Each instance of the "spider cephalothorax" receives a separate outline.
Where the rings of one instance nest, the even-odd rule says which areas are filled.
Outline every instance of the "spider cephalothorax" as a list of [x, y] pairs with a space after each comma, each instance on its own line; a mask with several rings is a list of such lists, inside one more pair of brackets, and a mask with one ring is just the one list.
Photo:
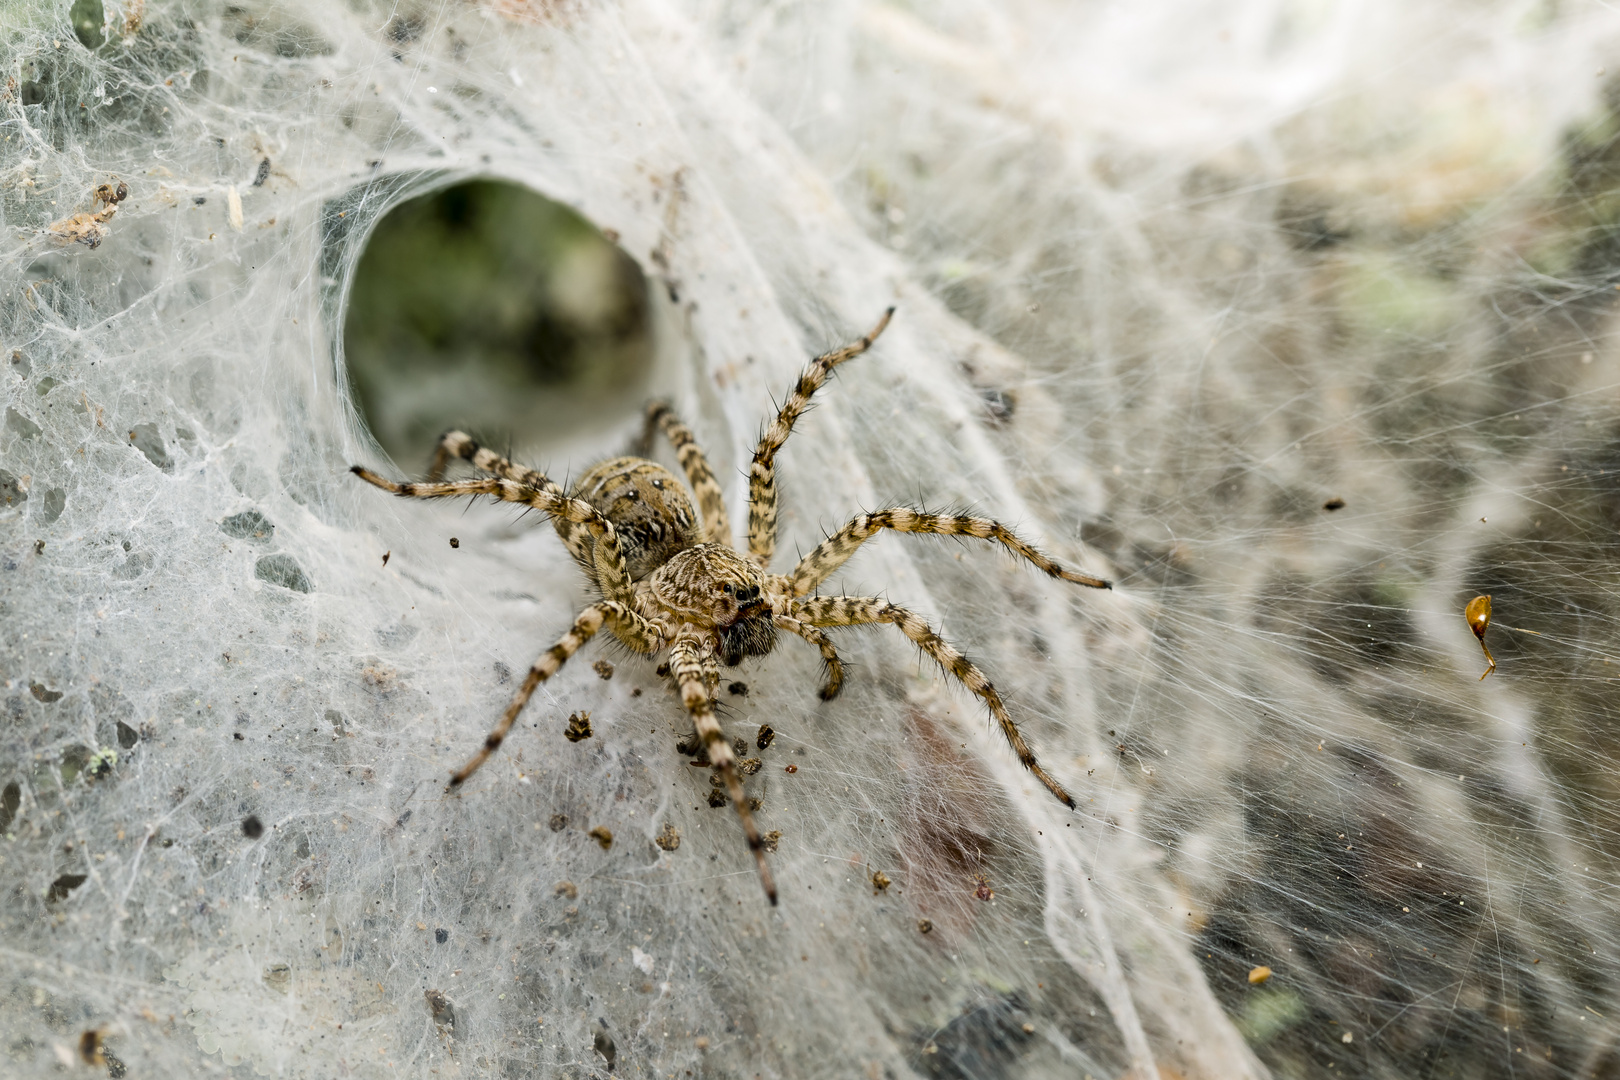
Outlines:
[[727, 666], [736, 666], [745, 657], [769, 654], [775, 643], [774, 613], [769, 598], [764, 595], [766, 577], [760, 568], [723, 544], [706, 543], [680, 551], [653, 573], [639, 593], [648, 599], [643, 612], [656, 620], [713, 632], [712, 650]]
[[[764, 857], [767, 847], [753, 821], [735, 754], [713, 714], [721, 667], [771, 652], [781, 630], [817, 646], [827, 668], [821, 698], [835, 697], [843, 683], [843, 666], [823, 627], [891, 623], [985, 703], [1022, 763], [1065, 805], [1075, 805], [1065, 790], [1041, 768], [985, 675], [913, 612], [875, 597], [815, 595], [815, 590], [870, 537], [881, 530], [975, 537], [998, 543], [1051, 576], [1098, 588], [1111, 587], [1101, 579], [1066, 570], [992, 519], [893, 508], [857, 516], [802, 559], [789, 575], [768, 573], [776, 539], [775, 456], [813, 395], [836, 366], [866, 351], [888, 324], [892, 307], [869, 335], [812, 361], [762, 437], [751, 465], [746, 556], [735, 549], [721, 490], [691, 432], [662, 402], [648, 408], [648, 434], [659, 427], [673, 445], [696, 498], [702, 526], [680, 481], [658, 464], [635, 456], [610, 459], [589, 470], [569, 493], [541, 473], [513, 464], [457, 431], [442, 437], [429, 482], [398, 484], [356, 465], [353, 472], [382, 489], [410, 498], [485, 494], [544, 510], [601, 599], [584, 608], [567, 634], [536, 660], [482, 750], [451, 777], [452, 787], [463, 783], [501, 744], [535, 689], [605, 625], [628, 648], [647, 655], [668, 649], [669, 667], [711, 765], [739, 816], [771, 904], [778, 898]], [[445, 483], [440, 478], [452, 458], [465, 459], [486, 476]]]

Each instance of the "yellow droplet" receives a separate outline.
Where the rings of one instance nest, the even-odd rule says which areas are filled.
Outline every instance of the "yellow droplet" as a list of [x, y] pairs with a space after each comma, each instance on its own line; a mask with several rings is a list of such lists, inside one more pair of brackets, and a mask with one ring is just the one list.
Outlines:
[[1480, 677], [1481, 681], [1496, 669], [1496, 663], [1485, 643], [1485, 634], [1489, 627], [1491, 618], [1491, 597], [1487, 595], [1479, 595], [1470, 600], [1465, 609], [1465, 619], [1481, 645], [1489, 663], [1487, 670]]
[[1257, 985], [1265, 982], [1272, 976], [1272, 969], [1268, 966], [1261, 965], [1252, 968], [1248, 974], [1248, 983]]

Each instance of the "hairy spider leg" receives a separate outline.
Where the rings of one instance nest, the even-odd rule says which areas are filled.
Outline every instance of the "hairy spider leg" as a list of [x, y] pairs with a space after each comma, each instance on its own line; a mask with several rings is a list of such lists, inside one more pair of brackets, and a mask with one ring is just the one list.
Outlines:
[[705, 542], [733, 546], [730, 521], [721, 489], [694, 434], [677, 416], [668, 402], [654, 402], [648, 406], [646, 416], [647, 433], [642, 444], [650, 452], [651, 430], [654, 425], [661, 429], [675, 449], [680, 466], [685, 473], [696, 497], [703, 524]]
[[711, 653], [702, 654], [700, 659], [703, 681], [712, 703], [717, 696], [718, 688], [721, 678], [721, 668], [717, 657]]
[[793, 612], [803, 621], [817, 627], [866, 625], [878, 623], [892, 624], [968, 689], [984, 701], [1021, 763], [1063, 803], [1072, 808], [1076, 805], [1070, 795], [1042, 769], [1005, 708], [999, 694], [984, 674], [958, 650], [932, 630], [925, 620], [908, 610], [874, 597], [828, 596], [794, 601]]
[[776, 626], [800, 637], [819, 648], [824, 664], [824, 683], [819, 692], [822, 701], [832, 700], [840, 692], [845, 678], [844, 666], [836, 651], [830, 638], [819, 630], [796, 618], [782, 615], [773, 615], [773, 621]]
[[806, 596], [852, 556], [864, 541], [884, 529], [906, 533], [969, 536], [998, 543], [1052, 577], [1096, 588], [1112, 589], [1109, 581], [1067, 570], [996, 521], [981, 517], [925, 513], [905, 508], [893, 508], [855, 517], [843, 528], [825, 540], [801, 560], [790, 577], [791, 596]]
[[774, 462], [775, 456], [790, 435], [795, 422], [808, 405], [811, 397], [826, 381], [831, 371], [839, 365], [867, 351], [888, 324], [895, 309], [890, 307], [871, 331], [856, 342], [816, 357], [805, 370], [781, 407], [777, 416], [762, 436], [750, 467], [750, 494], [748, 520], [749, 557], [762, 568], [767, 567], [775, 550], [778, 518]]
[[613, 525], [590, 504], [500, 477], [493, 477], [451, 482], [396, 484], [357, 464], [350, 470], [367, 482], [401, 497], [422, 498], [442, 498], [487, 494], [503, 501], [521, 503], [544, 511], [554, 519], [560, 518], [589, 530], [595, 541], [592, 555], [599, 585], [607, 599], [633, 604], [634, 592]]
[[[463, 431], [451, 431], [442, 436], [428, 473], [428, 481], [441, 481], [452, 457], [463, 459], [479, 470], [565, 498], [566, 491], [544, 474], [515, 463], [479, 444]], [[552, 522], [559, 536], [577, 561], [583, 565], [591, 564], [589, 531], [575, 522], [553, 515]]]
[[749, 810], [733, 752], [714, 714], [704, 682], [701, 646], [694, 639], [677, 639], [670, 650], [670, 665], [681, 692], [683, 704], [692, 718], [695, 732], [703, 742], [705, 751], [715, 772], [720, 776], [740, 818], [749, 847], [754, 856], [760, 880], [770, 903], [774, 906], [778, 901], [775, 885], [764, 857], [764, 844]]
[[584, 608], [568, 632], [554, 645], [536, 659], [494, 730], [488, 735], [481, 750], [450, 778], [451, 788], [462, 785], [499, 748], [538, 685], [553, 676], [606, 623], [612, 632], [631, 649], [644, 653], [655, 652], [663, 643], [657, 628], [625, 605], [614, 601], [602, 601]]

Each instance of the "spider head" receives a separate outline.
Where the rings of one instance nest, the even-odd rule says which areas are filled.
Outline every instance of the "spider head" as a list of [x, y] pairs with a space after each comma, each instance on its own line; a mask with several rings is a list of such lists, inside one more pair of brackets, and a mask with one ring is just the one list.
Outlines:
[[723, 544], [700, 544], [677, 553], [651, 577], [652, 593], [657, 602], [680, 621], [716, 632], [719, 653], [725, 664], [736, 665], [745, 657], [770, 653], [776, 639], [772, 612], [764, 590], [764, 573], [753, 563]]
[[727, 666], [736, 666], [746, 656], [760, 656], [771, 652], [775, 642], [775, 628], [770, 607], [764, 598], [762, 577], [752, 564], [739, 560], [751, 577], [742, 583], [723, 579], [719, 585], [720, 596], [716, 605], [717, 613], [729, 613], [729, 620], [723, 616], [716, 623], [720, 657]]

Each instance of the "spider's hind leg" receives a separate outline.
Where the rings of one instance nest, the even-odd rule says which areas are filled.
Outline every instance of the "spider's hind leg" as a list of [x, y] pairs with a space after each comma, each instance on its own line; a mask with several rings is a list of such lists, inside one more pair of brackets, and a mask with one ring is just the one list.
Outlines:
[[499, 500], [527, 505], [547, 512], [562, 534], [564, 524], [578, 528], [578, 535], [588, 535], [594, 542], [583, 558], [576, 553], [597, 586], [608, 600], [632, 602], [634, 593], [614, 525], [590, 504], [499, 476], [448, 482], [397, 483], [357, 464], [350, 471], [372, 485], [401, 497], [418, 498], [451, 498], [461, 496], [489, 495]]
[[1060, 801], [1071, 808], [1075, 806], [1073, 798], [1042, 769], [988, 678], [957, 649], [935, 632], [922, 617], [876, 597], [829, 596], [794, 601], [794, 613], [804, 622], [814, 626], [848, 626], [887, 623], [894, 625], [953, 677], [984, 701], [1021, 763]]
[[632, 648], [644, 652], [656, 651], [661, 642], [656, 628], [625, 605], [614, 601], [601, 601], [585, 608], [565, 635], [535, 661], [494, 730], [487, 736], [484, 745], [474, 757], [452, 775], [450, 782], [452, 788], [462, 785], [498, 749], [539, 684], [547, 680], [607, 623], [614, 634]]
[[[428, 473], [428, 481], [433, 482], [441, 481], [452, 458], [464, 459], [480, 471], [544, 491], [560, 498], [565, 496], [564, 490], [543, 473], [519, 465], [479, 444], [466, 433], [456, 430], [441, 437]], [[584, 567], [591, 563], [589, 530], [574, 522], [554, 517], [553, 526], [576, 560]]]
[[542, 473], [517, 464], [481, 445], [464, 432], [450, 431], [441, 437], [428, 473], [428, 480], [435, 481], [441, 480], [452, 458], [464, 459], [480, 471], [524, 484], [560, 496], [564, 494], [562, 488]]
[[653, 429], [657, 427], [662, 430], [676, 451], [678, 462], [685, 473], [696, 497], [703, 524], [705, 542], [732, 546], [731, 528], [721, 489], [693, 432], [677, 417], [668, 402], [654, 402], [647, 407], [645, 428], [640, 449], [643, 454], [650, 453]]

